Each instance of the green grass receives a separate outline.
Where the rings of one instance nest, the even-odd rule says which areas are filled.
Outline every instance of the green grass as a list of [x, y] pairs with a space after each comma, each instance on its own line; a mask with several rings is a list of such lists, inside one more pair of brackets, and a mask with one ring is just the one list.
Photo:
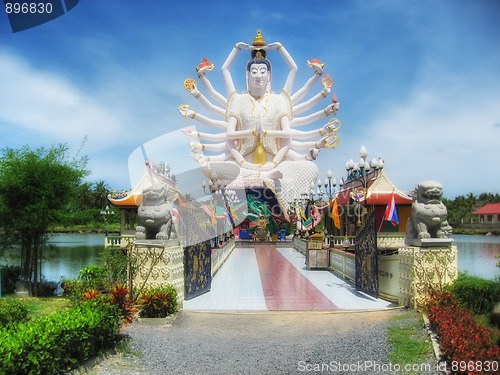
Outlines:
[[393, 317], [391, 320], [401, 322], [396, 325], [388, 327], [388, 341], [393, 349], [390, 355], [390, 361], [395, 364], [400, 364], [400, 365], [420, 363], [424, 361], [432, 352], [432, 348], [430, 340], [427, 336], [422, 334], [423, 321], [421, 316], [417, 319], [407, 314], [402, 314]]
[[51, 314], [55, 312], [63, 310], [71, 306], [70, 300], [60, 297], [18, 297], [14, 295], [8, 295], [6, 296], [2, 296], [2, 300], [7, 299], [17, 299], [24, 302], [28, 307], [29, 311], [28, 316], [30, 318], [35, 318]]

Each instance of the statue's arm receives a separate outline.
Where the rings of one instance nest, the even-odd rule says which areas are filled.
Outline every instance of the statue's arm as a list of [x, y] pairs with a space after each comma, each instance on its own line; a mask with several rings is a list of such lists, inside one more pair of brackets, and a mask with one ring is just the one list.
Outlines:
[[319, 152], [319, 150], [315, 149], [310, 149], [308, 153], [306, 154], [300, 154], [291, 149], [290, 149], [287, 154], [287, 158], [293, 160], [293, 161], [306, 160], [310, 161], [315, 160]]
[[225, 116], [225, 110], [213, 104], [195, 87], [190, 93], [201, 102], [204, 106], [206, 108], [211, 112], [219, 116], [224, 118]]
[[310, 124], [320, 119], [328, 116], [332, 113], [334, 112], [334, 108], [337, 109], [338, 107], [338, 103], [332, 104], [334, 103], [332, 103], [323, 110], [319, 111], [307, 116], [303, 117], [296, 117], [292, 120], [290, 122], [290, 126], [293, 127], [301, 126]]
[[208, 79], [205, 75], [205, 73], [201, 74], [199, 74], [199, 77], [205, 88], [211, 97], [218, 103], [224, 107], [226, 106], [226, 98], [221, 94], [214, 89], [212, 85]]
[[193, 150], [199, 151], [203, 151], [218, 152], [227, 150], [226, 143], [227, 142], [223, 142], [214, 144], [207, 144], [201, 143], [194, 141], [190, 141], [190, 145]]
[[226, 91], [229, 96], [235, 89], [231, 75], [230, 70], [238, 54], [241, 49], [246, 49], [248, 50], [252, 48], [246, 43], [240, 42], [235, 45], [232, 50], [221, 69]]
[[235, 139], [246, 138], [257, 135], [254, 129], [240, 130], [236, 130], [237, 123], [237, 119], [234, 117], [230, 117], [227, 123], [228, 124], [226, 133], [227, 139]]
[[320, 140], [315, 142], [309, 141], [311, 142], [292, 141], [290, 147], [291, 149], [296, 150], [308, 150], [312, 148], [320, 149], [324, 148], [326, 144], [331, 143], [332, 143], [336, 140], [336, 136], [327, 136], [325, 137], [324, 137]]
[[304, 112], [305, 111], [310, 109], [320, 102], [322, 99], [326, 98], [331, 91], [332, 90], [325, 85], [322, 91], [305, 102], [297, 105], [298, 106], [294, 106], [294, 114], [299, 114]]
[[211, 134], [190, 130], [192, 129], [186, 128], [188, 129], [181, 129], [182, 132], [187, 135], [193, 138], [198, 139], [215, 142], [224, 141], [226, 140], [226, 133]]
[[231, 158], [232, 156], [231, 152], [226, 152], [226, 153], [213, 156], [208, 156], [199, 154], [195, 152], [192, 152], [191, 154], [196, 162], [197, 162], [201, 165], [203, 165], [209, 162], [220, 162], [225, 161]]
[[295, 62], [291, 56], [288, 52], [285, 47], [283, 47], [281, 43], [272, 43], [266, 46], [268, 50], [277, 49], [283, 58], [289, 68], [289, 72], [287, 78], [284, 88], [285, 92], [291, 93], [293, 89], [294, 84], [298, 68]]
[[307, 95], [319, 78], [323, 73], [323, 68], [321, 65], [317, 64], [309, 64], [310, 67], [314, 70], [314, 74], [309, 79], [304, 86], [291, 96], [292, 104], [294, 104], [301, 100], [303, 97]]
[[319, 129], [308, 131], [302, 131], [294, 129], [291, 129], [291, 135], [293, 139], [306, 140], [315, 138], [320, 136], [324, 136], [328, 133], [331, 133], [338, 130], [340, 127], [340, 123], [337, 119], [333, 119], [325, 125]]
[[214, 120], [207, 117], [199, 114], [191, 110], [183, 108], [183, 106], [179, 106], [178, 111], [182, 116], [191, 118], [196, 120], [208, 126], [221, 129], [226, 129], [227, 127], [227, 122], [219, 120]]

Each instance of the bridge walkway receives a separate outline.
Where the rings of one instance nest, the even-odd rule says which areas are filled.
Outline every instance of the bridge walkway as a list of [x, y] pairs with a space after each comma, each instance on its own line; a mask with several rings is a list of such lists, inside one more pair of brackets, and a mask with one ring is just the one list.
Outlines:
[[267, 244], [238, 244], [219, 271], [214, 275], [210, 292], [184, 302], [183, 309], [195, 311], [233, 312], [256, 311], [324, 311], [379, 310], [394, 307], [391, 303], [381, 299], [376, 299], [361, 292], [356, 291], [352, 283], [327, 270], [310, 270], [305, 267], [305, 256], [290, 247], [277, 247]]

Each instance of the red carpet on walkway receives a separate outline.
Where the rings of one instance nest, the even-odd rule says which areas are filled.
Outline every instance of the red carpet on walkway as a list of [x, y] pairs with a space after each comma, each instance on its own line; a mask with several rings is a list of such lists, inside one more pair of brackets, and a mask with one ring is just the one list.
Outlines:
[[264, 294], [268, 310], [337, 310], [340, 309], [322, 293], [304, 276], [273, 246], [269, 245], [255, 245], [255, 252], [258, 264]]

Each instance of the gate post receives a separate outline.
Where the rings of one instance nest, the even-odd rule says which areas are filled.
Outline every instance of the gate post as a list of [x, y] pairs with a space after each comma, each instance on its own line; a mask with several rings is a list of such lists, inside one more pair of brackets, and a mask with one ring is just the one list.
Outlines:
[[444, 286], [454, 281], [458, 275], [458, 255], [457, 246], [452, 246], [450, 240], [448, 246], [443, 243], [442, 246], [407, 246], [399, 249], [399, 255], [400, 259], [399, 268], [399, 304], [419, 310], [424, 307], [429, 297], [431, 290], [442, 290]]
[[134, 294], [139, 293], [143, 290], [149, 288], [163, 287], [168, 284], [174, 286], [177, 292], [177, 298], [178, 306], [182, 306], [184, 299], [184, 254], [183, 249], [178, 240], [157, 241], [153, 240], [145, 240], [143, 241], [135, 241], [130, 250], [129, 261], [129, 289], [134, 291]]

